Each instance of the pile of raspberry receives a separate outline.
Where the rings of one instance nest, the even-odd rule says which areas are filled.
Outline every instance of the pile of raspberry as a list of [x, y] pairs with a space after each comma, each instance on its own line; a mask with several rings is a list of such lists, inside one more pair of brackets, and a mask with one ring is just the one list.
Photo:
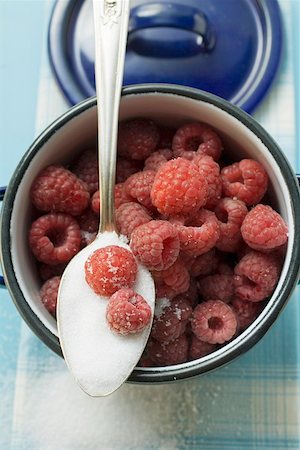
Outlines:
[[[216, 130], [201, 122], [186, 123], [176, 129], [159, 125], [150, 119], [138, 118], [120, 123], [119, 130], [115, 195], [116, 221], [119, 232], [128, 238], [131, 249], [137, 260], [151, 271], [156, 286], [156, 308], [150, 338], [140, 363], [143, 366], [160, 366], [177, 364], [200, 358], [223, 346], [242, 332], [258, 317], [277, 285], [285, 255], [289, 229], [282, 218], [267, 201], [268, 175], [260, 162], [247, 158], [232, 162]], [[50, 312], [55, 316], [55, 291], [61, 274], [69, 260], [83, 247], [92, 241], [97, 231], [100, 210], [96, 150], [87, 150], [69, 167], [51, 166], [42, 171], [32, 185], [31, 196], [35, 218], [29, 231], [29, 244], [36, 261], [41, 278], [45, 283], [41, 289], [41, 299]]]

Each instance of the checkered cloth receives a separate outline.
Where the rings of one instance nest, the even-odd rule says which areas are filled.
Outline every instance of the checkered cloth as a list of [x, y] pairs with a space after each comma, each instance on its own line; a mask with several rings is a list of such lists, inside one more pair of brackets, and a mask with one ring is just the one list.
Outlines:
[[[291, 298], [289, 304], [266, 336], [249, 352], [229, 365], [210, 374], [179, 383], [155, 386], [145, 386], [125, 384], [112, 396], [102, 399], [89, 398], [78, 388], [68, 372], [63, 360], [54, 354], [38, 339], [19, 318], [6, 293], [0, 292], [0, 450], [168, 450], [221, 449], [258, 450], [300, 448], [300, 349], [299, 342], [300, 330], [299, 289]], [[279, 144], [295, 169], [299, 168], [296, 151], [296, 98], [299, 79], [298, 33], [300, 16], [298, 0], [281, 0], [286, 39], [281, 69], [270, 92], [253, 116], [266, 128]], [[68, 107], [54, 82], [45, 48], [43, 48], [36, 115], [36, 135]], [[49, 17], [53, 1], [44, 1], [45, 17]]]

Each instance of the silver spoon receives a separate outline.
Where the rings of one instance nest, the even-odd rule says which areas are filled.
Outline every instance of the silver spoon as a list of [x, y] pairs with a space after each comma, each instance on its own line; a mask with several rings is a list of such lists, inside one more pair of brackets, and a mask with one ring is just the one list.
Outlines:
[[[99, 231], [96, 239], [73, 258], [67, 267], [62, 277], [58, 297], [57, 316], [59, 337], [63, 355], [72, 374], [82, 389], [91, 396], [105, 396], [119, 388], [128, 377], [138, 362], [148, 339], [151, 327], [151, 323], [141, 333], [125, 336], [116, 335], [108, 327], [105, 317], [106, 306], [108, 300], [95, 294], [85, 281], [84, 265], [89, 255], [97, 249], [110, 245], [117, 245], [131, 249], [117, 233], [114, 218], [114, 193], [119, 107], [123, 77], [129, 14], [129, 0], [93, 0], [95, 36], [95, 67], [98, 113], [98, 143], [100, 203], [101, 216]], [[153, 317], [155, 294], [154, 284], [151, 275], [142, 265], [138, 264], [138, 275], [133, 289], [146, 299], [151, 308]]]

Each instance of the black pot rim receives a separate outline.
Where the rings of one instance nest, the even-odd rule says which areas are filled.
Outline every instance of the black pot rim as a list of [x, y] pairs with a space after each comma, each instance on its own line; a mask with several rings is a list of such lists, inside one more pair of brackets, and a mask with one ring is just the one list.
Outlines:
[[[230, 362], [247, 351], [260, 340], [274, 322], [279, 314], [286, 304], [299, 278], [300, 244], [300, 194], [297, 180], [289, 163], [273, 139], [251, 116], [229, 102], [214, 95], [197, 89], [182, 86], [166, 84], [148, 84], [123, 87], [122, 96], [152, 93], [159, 93], [176, 95], [203, 101], [211, 104], [223, 110], [240, 121], [257, 136], [269, 150], [281, 170], [289, 188], [290, 197], [292, 201], [292, 209], [295, 227], [299, 232], [295, 234], [295, 244], [292, 250], [289, 272], [288, 270], [281, 290], [270, 308], [265, 308], [260, 316], [260, 320], [218, 351], [198, 360], [173, 366], [154, 368], [135, 368], [128, 380], [129, 382], [158, 383], [184, 379], [209, 372]], [[11, 245], [10, 224], [14, 201], [22, 177], [34, 156], [50, 137], [70, 120], [92, 107], [96, 106], [96, 97], [85, 100], [71, 108], [55, 121], [36, 139], [20, 161], [6, 190], [1, 213], [1, 253], [4, 279], [11, 296], [20, 314], [31, 329], [44, 343], [58, 355], [62, 356], [59, 340], [41, 321], [33, 312], [23, 295], [15, 275], [10, 250]]]

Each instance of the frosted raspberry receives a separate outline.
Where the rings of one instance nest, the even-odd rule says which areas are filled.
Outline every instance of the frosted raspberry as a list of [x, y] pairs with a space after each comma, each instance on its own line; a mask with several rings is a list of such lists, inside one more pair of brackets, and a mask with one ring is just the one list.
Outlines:
[[187, 361], [188, 357], [188, 350], [189, 344], [188, 339], [184, 334], [175, 339], [168, 342], [160, 342], [153, 340], [150, 341], [147, 347], [147, 354], [151, 361], [158, 366], [165, 366], [179, 364]]
[[239, 200], [244, 201], [246, 205], [255, 205], [261, 200], [267, 191], [268, 183], [268, 176], [263, 166], [257, 161], [250, 159], [245, 159], [225, 167], [221, 171], [221, 175], [224, 195], [229, 197], [236, 198]]
[[174, 298], [174, 300], [181, 299], [181, 298], [186, 300], [191, 306], [193, 309], [198, 303], [199, 295], [198, 291], [198, 287], [196, 279], [191, 277], [189, 286], [187, 290]]
[[159, 126], [159, 141], [157, 147], [157, 148], [161, 148], [165, 149], [166, 148], [171, 149], [172, 145], [173, 138], [176, 131], [177, 130], [171, 127]]
[[238, 299], [240, 298], [234, 298], [231, 303], [231, 305], [237, 316], [239, 329], [241, 331], [245, 330], [258, 316], [261, 312], [263, 308], [262, 302], [257, 302], [259, 303]]
[[92, 150], [87, 150], [80, 156], [78, 160], [75, 164], [72, 170], [76, 175], [79, 178], [84, 181], [90, 194], [91, 195], [99, 189], [99, 177], [98, 160], [97, 153]]
[[42, 281], [47, 281], [47, 280], [56, 276], [61, 276], [67, 264], [63, 264], [51, 265], [43, 263], [39, 263], [38, 266], [38, 270], [40, 277]]
[[148, 212], [146, 208], [139, 204], [134, 202], [129, 202], [121, 205], [116, 211], [116, 224], [120, 234], [124, 235], [130, 238], [133, 231], [138, 227], [142, 225], [151, 221], [152, 219]]
[[214, 161], [213, 157], [206, 155], [200, 155], [202, 154], [194, 156], [193, 162], [198, 166], [200, 174], [206, 179], [208, 187], [208, 197], [205, 206], [208, 210], [214, 207], [222, 197], [222, 181], [220, 175], [220, 167], [218, 163]]
[[282, 217], [268, 205], [259, 204], [252, 209], [246, 216], [241, 228], [241, 232], [244, 240], [250, 247], [256, 250], [265, 251], [265, 250], [269, 251], [279, 247], [286, 243], [288, 236], [288, 229]]
[[228, 197], [220, 200], [216, 207], [214, 211], [219, 221], [220, 233], [220, 237], [216, 244], [217, 248], [225, 252], [235, 252], [241, 247], [242, 243], [242, 237], [240, 229], [244, 219], [248, 213], [248, 209], [243, 201], [232, 199]]
[[111, 329], [118, 334], [125, 335], [138, 333], [145, 329], [145, 328], [150, 322], [152, 315], [150, 307], [144, 298], [131, 289], [123, 288], [113, 294], [109, 299], [106, 310], [106, 319]]
[[212, 274], [216, 269], [218, 265], [219, 261], [219, 258], [214, 248], [209, 251], [203, 254], [196, 257], [193, 262], [191, 266], [190, 271], [191, 276], [195, 277]]
[[[119, 183], [115, 185], [114, 192], [115, 207], [116, 209], [120, 207], [123, 204], [130, 202], [134, 201], [133, 200], [126, 192], [124, 188], [124, 183]], [[100, 206], [99, 204], [99, 208], [100, 210]]]
[[177, 130], [173, 138], [172, 147], [175, 157], [179, 156], [191, 160], [195, 155], [195, 151], [199, 154], [212, 156], [214, 160], [218, 160], [222, 151], [222, 143], [219, 137], [210, 127], [205, 124], [196, 122], [194, 123], [189, 123], [182, 126]]
[[100, 193], [98, 189], [93, 195], [91, 201], [91, 206], [92, 210], [95, 214], [100, 215]]
[[139, 161], [127, 160], [123, 158], [118, 158], [116, 168], [116, 182], [118, 183], [122, 183], [133, 174], [140, 171], [141, 169], [141, 164]]
[[189, 349], [189, 360], [195, 360], [207, 355], [215, 351], [217, 348], [216, 344], [212, 344], [207, 342], [205, 342], [199, 339], [194, 335], [192, 335], [192, 336]]
[[198, 289], [200, 294], [204, 300], [217, 299], [221, 300], [226, 303], [229, 303], [233, 297], [234, 293], [233, 275], [225, 275], [215, 274], [213, 275], [209, 275], [202, 278], [198, 281]]
[[136, 280], [137, 270], [137, 264], [133, 255], [130, 251], [122, 247], [113, 245], [101, 248], [95, 251], [90, 255], [85, 264], [85, 277], [88, 284], [93, 289], [95, 293], [100, 295], [109, 296], [113, 294], [121, 288], [131, 288]]
[[67, 262], [80, 250], [81, 237], [79, 225], [73, 217], [67, 214], [57, 213], [54, 213], [42, 216], [32, 223], [29, 232], [29, 245], [31, 250], [38, 261], [53, 265]]
[[137, 118], [120, 123], [118, 137], [118, 153], [123, 157], [134, 160], [144, 160], [155, 150], [159, 141], [159, 133], [157, 125], [151, 120]]
[[171, 301], [165, 298], [157, 299], [156, 304], [153, 324], [151, 332], [151, 337], [161, 342], [166, 342], [177, 338], [184, 333], [186, 324], [192, 313], [192, 309], [188, 302], [181, 298]]
[[187, 291], [189, 287], [190, 283], [190, 276], [188, 271], [180, 259], [178, 258], [173, 265], [165, 269], [158, 271], [153, 271], [152, 274], [155, 282], [157, 297], [163, 297], [172, 298]]
[[61, 277], [59, 276], [54, 276], [46, 281], [42, 286], [40, 290], [40, 297], [42, 302], [50, 314], [56, 317], [56, 310], [58, 293]]
[[85, 210], [88, 205], [90, 196], [85, 184], [71, 172], [63, 167], [51, 165], [44, 169], [37, 177], [34, 181], [31, 187], [31, 199], [34, 206], [39, 210], [47, 212], [64, 212], [75, 216], [81, 214], [81, 212]]
[[188, 220], [185, 225], [181, 225], [174, 223], [174, 227], [177, 229], [180, 242], [181, 251], [185, 253], [196, 257], [205, 253], [212, 249], [215, 245], [219, 238], [220, 233], [219, 228], [219, 224], [214, 212], [201, 208], [198, 212], [190, 221]]
[[181, 213], [184, 214], [194, 211], [201, 207], [207, 201], [207, 184], [205, 178], [200, 174], [196, 165], [182, 158], [178, 158], [175, 160], [170, 160], [160, 167], [156, 173], [151, 192], [151, 197], [153, 205], [157, 207], [158, 211], [163, 214], [172, 215]]
[[150, 195], [155, 176], [155, 172], [150, 170], [144, 170], [146, 171], [139, 172], [132, 175], [125, 181], [124, 186], [124, 190], [127, 195], [128, 196], [136, 200], [141, 204], [150, 210], [154, 210], [152, 203]]
[[177, 231], [168, 221], [153, 220], [140, 226], [132, 232], [130, 246], [133, 252], [142, 263], [151, 270], [161, 270], [166, 269], [172, 265], [176, 260], [178, 256], [180, 246]]
[[158, 169], [160, 167], [166, 162], [171, 159], [173, 155], [171, 150], [169, 149], [162, 149], [152, 153], [145, 161], [144, 168], [144, 170], [151, 170], [156, 172]]
[[235, 295], [241, 299], [254, 302], [261, 301], [267, 298], [273, 291], [279, 278], [280, 272], [280, 263], [272, 256], [255, 251], [251, 251], [244, 256], [235, 267], [234, 271], [235, 277], [234, 275]]
[[193, 312], [193, 315], [191, 321], [192, 330], [198, 339], [213, 344], [222, 344], [232, 338], [236, 332], [237, 328], [237, 321], [235, 313], [230, 306], [220, 300], [211, 299], [197, 305]]

